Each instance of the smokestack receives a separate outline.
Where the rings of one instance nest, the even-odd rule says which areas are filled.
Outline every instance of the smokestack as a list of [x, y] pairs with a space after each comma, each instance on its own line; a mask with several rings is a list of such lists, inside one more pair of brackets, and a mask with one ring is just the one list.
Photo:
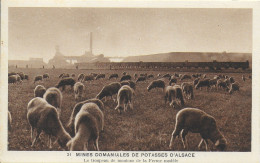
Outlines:
[[90, 32], [90, 52], [92, 56], [92, 32]]

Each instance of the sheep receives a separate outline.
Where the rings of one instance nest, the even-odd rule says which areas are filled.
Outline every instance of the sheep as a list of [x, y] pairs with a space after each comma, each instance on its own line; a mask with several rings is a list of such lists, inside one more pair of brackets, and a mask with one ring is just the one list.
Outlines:
[[102, 112], [99, 108], [95, 103], [85, 103], [75, 117], [75, 121], [74, 125], [75, 129], [75, 137], [74, 137], [67, 143], [67, 147], [68, 147], [70, 151], [76, 151], [87, 150], [88, 144], [92, 140], [97, 151], [99, 151], [98, 141], [99, 137], [99, 134], [103, 128], [104, 116]]
[[87, 75], [85, 76], [83, 81], [92, 81], [96, 78], [92, 75]]
[[114, 82], [110, 83], [110, 84], [103, 87], [101, 91], [100, 91], [96, 97], [96, 98], [101, 100], [103, 98], [109, 96], [115, 101], [115, 99], [113, 97], [114, 94], [118, 93], [119, 88], [120, 90], [121, 84], [118, 82]]
[[143, 73], [145, 74], [140, 74], [140, 78], [142, 75], [143, 77], [147, 77], [147, 73]]
[[176, 84], [177, 82], [177, 78], [172, 78], [172, 76], [169, 82], [170, 87], [171, 86], [173, 82], [174, 83]]
[[71, 76], [74, 78], [75, 76], [74, 72]]
[[43, 74], [43, 79], [47, 79], [46, 80], [50, 78], [48, 73], [44, 73], [46, 74]]
[[122, 73], [124, 76], [128, 74], [125, 72]]
[[44, 95], [46, 91], [46, 88], [42, 85], [37, 85], [34, 90], [34, 97], [39, 97], [43, 98]]
[[200, 88], [201, 89], [203, 87], [207, 87], [207, 91], [209, 87], [210, 89], [210, 82], [209, 81], [211, 80], [207, 79], [203, 79], [205, 80], [199, 80], [195, 87], [196, 89]]
[[91, 74], [94, 78], [95, 77], [99, 74], [95, 73], [91, 73], [90, 76]]
[[116, 107], [115, 106], [115, 110], [117, 110], [121, 115], [121, 111], [124, 110], [124, 112], [126, 112], [129, 105], [130, 109], [133, 109], [132, 99], [134, 92], [134, 91], [130, 86], [126, 85], [125, 85], [121, 87], [118, 92], [117, 97], [117, 103], [118, 103]]
[[24, 79], [27, 80], [29, 80], [29, 75], [25, 74], [25, 75]]
[[217, 79], [211, 79], [210, 78], [209, 83], [212, 88], [213, 85], [216, 89], [217, 83]]
[[221, 88], [226, 89], [228, 88], [227, 85], [228, 84], [220, 79], [217, 81], [217, 89]]
[[242, 75], [242, 79], [245, 83], [246, 77], [245, 79], [245, 75]]
[[193, 88], [193, 84], [189, 82], [183, 82], [181, 85], [181, 86], [183, 93], [187, 99], [194, 99]]
[[52, 136], [56, 137], [59, 144], [62, 148], [66, 148], [66, 145], [71, 138], [71, 136], [67, 133], [62, 124], [58, 116], [58, 114], [56, 108], [48, 103], [45, 99], [38, 97], [36, 97], [31, 100], [28, 104], [27, 109], [27, 119], [30, 125], [31, 129], [31, 135], [32, 143], [31, 147], [33, 147], [34, 146], [42, 131], [44, 131], [48, 136], [48, 144], [49, 148], [52, 148], [51, 137]]
[[218, 80], [221, 78], [217, 75], [216, 75], [212, 78]]
[[74, 79], [72, 78], [63, 78], [65, 79], [61, 79], [57, 85], [55, 87], [59, 89], [61, 86], [63, 91], [64, 90], [66, 85], [72, 86], [71, 87], [72, 89], [75, 83], [76, 83]]
[[171, 107], [175, 107], [176, 101], [176, 99], [180, 100], [181, 104], [181, 106], [184, 106], [184, 101], [181, 87], [179, 85], [175, 85], [173, 86], [167, 86], [164, 91], [165, 95], [164, 97], [165, 101], [165, 105], [166, 104], [168, 100], [169, 102]]
[[202, 79], [204, 79], [208, 76], [205, 74], [204, 74], [202, 75]]
[[125, 75], [121, 77], [120, 82], [126, 80], [131, 80], [132, 76], [131, 78], [131, 75]]
[[82, 73], [78, 75], [78, 81], [82, 81], [84, 79], [85, 75]]
[[62, 78], [69, 78], [71, 76], [68, 74], [63, 74]]
[[76, 101], [77, 100], [81, 100], [83, 97], [83, 93], [85, 89], [85, 88], [84, 84], [80, 82], [76, 82], [74, 86], [74, 92]]
[[16, 80], [18, 83], [22, 83], [22, 81], [20, 75], [17, 74], [16, 76]]
[[[73, 108], [69, 121], [69, 123], [67, 125], [68, 130], [71, 136], [75, 136], [75, 127], [74, 129], [75, 118], [77, 114], [81, 109], [84, 104], [89, 103], [94, 103], [98, 106], [101, 111], [103, 111], [105, 107], [102, 101], [98, 99], [94, 98], [95, 99], [91, 99], [80, 102], [76, 104], [75, 105]], [[99, 120], [101, 125], [100, 126], [100, 127], [103, 132], [103, 127], [101, 126], [104, 126], [104, 119], [100, 118]], [[101, 116], [102, 116], [104, 115], [99, 112]]]
[[8, 130], [11, 131], [12, 129], [12, 117], [10, 111], [8, 111]]
[[155, 75], [151, 74], [146, 77], [149, 78], [147, 79], [154, 78], [154, 76]]
[[157, 80], [155, 80], [150, 83], [147, 88], [148, 92], [152, 89], [155, 88], [162, 88], [164, 91], [165, 86], [165, 82], [163, 80], [159, 79]]
[[203, 140], [204, 141], [206, 148], [207, 152], [208, 150], [208, 139], [212, 141], [215, 145], [217, 149], [222, 151], [226, 148], [227, 144], [227, 142], [225, 138], [222, 134], [217, 127], [215, 118], [201, 110], [196, 108], [187, 108], [180, 110], [176, 115], [176, 122], [174, 131], [172, 133], [170, 143], [168, 148], [173, 149], [174, 141], [176, 137], [177, 136], [181, 136], [184, 148], [188, 148], [186, 139], [185, 138], [188, 132], [196, 133], [200, 133], [201, 137], [202, 137], [201, 141], [198, 146], [198, 148], [200, 148], [202, 144]]
[[54, 87], [51, 87], [47, 89], [43, 96], [43, 97], [48, 103], [56, 108], [58, 112], [58, 116], [60, 117], [61, 111], [62, 97], [63, 99], [62, 94], [59, 89]]
[[105, 78], [105, 74], [98, 74], [95, 79], [97, 80], [103, 78]]
[[9, 72], [11, 73], [8, 73], [8, 77], [12, 75], [16, 75], [18, 73], [13, 72]]
[[197, 78], [193, 81], [193, 86], [197, 86], [196, 85], [199, 81], [201, 79]]
[[168, 74], [166, 74], [161, 77], [165, 78], [169, 78], [170, 80], [171, 76], [171, 75], [167, 73]]
[[117, 78], [116, 79], [119, 77], [118, 74], [112, 74], [109, 76], [109, 80], [113, 78]]
[[135, 90], [136, 88], [136, 83], [130, 80], [128, 81], [124, 81], [120, 82], [121, 86], [125, 85], [129, 85], [131, 88]]
[[231, 94], [235, 91], [239, 91], [239, 85], [236, 81], [235, 83], [232, 83], [229, 88], [228, 92], [230, 93], [228, 94]]
[[192, 79], [192, 77], [190, 75], [184, 74], [181, 78], [180, 80], [183, 81], [181, 80], [188, 79]]
[[22, 81], [23, 79], [24, 81], [25, 76], [23, 72], [20, 72], [16, 74], [19, 75]]
[[43, 76], [41, 75], [37, 75], [36, 77], [35, 75], [34, 82], [34, 83], [38, 81], [42, 81], [43, 80]]
[[139, 79], [136, 80], [136, 83], [141, 81], [145, 81], [146, 79], [146, 77], [145, 76], [141, 76], [137, 78]]
[[10, 75], [12, 76], [8, 76], [8, 83], [14, 83], [12, 84], [16, 83], [17, 79], [17, 76], [15, 75]]
[[233, 77], [229, 77], [229, 79], [230, 83], [234, 83], [235, 81]]

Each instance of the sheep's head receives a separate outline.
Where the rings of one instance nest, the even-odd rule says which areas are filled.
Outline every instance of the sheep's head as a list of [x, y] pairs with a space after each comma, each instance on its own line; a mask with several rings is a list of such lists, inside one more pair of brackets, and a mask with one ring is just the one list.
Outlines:
[[66, 144], [72, 139], [70, 135], [67, 133], [65, 133], [65, 134], [58, 138], [57, 141], [60, 146], [64, 149], [68, 148], [67, 147]]
[[227, 140], [223, 137], [223, 138], [217, 140], [215, 144], [215, 145], [217, 149], [217, 150], [222, 151], [224, 151], [226, 148], [227, 144]]

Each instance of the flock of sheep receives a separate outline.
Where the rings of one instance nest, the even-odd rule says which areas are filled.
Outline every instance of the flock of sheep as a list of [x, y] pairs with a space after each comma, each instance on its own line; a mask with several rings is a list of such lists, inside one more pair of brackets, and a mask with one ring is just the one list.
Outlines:
[[[75, 74], [70, 75], [64, 73], [59, 76], [59, 82], [54, 86], [47, 89], [42, 85], [37, 85], [34, 90], [34, 98], [29, 101], [27, 108], [27, 119], [31, 128], [31, 135], [32, 147], [34, 146], [42, 132], [48, 134], [48, 146], [52, 149], [52, 141], [51, 137], [55, 137], [58, 144], [64, 149], [78, 151], [88, 149], [88, 143], [93, 142], [95, 149], [99, 150], [98, 142], [100, 135], [103, 131], [104, 127], [104, 116], [103, 112], [105, 107], [102, 100], [109, 97], [118, 103], [114, 109], [120, 113], [126, 112], [129, 108], [133, 110], [133, 101], [136, 89], [136, 83], [152, 79], [147, 88], [148, 92], [154, 89], [162, 89], [164, 93], [165, 105], [168, 101], [171, 107], [176, 108], [183, 108], [177, 113], [176, 118], [175, 128], [172, 134], [169, 146], [172, 150], [174, 146], [174, 141], [177, 136], [181, 137], [184, 148], [188, 148], [186, 138], [187, 132], [200, 133], [202, 139], [198, 146], [199, 149], [204, 141], [207, 151], [208, 149], [208, 140], [212, 141], [218, 150], [225, 150], [227, 145], [227, 141], [218, 128], [214, 117], [197, 108], [184, 108], [185, 98], [188, 100], [194, 99], [194, 89], [201, 89], [206, 86], [207, 91], [214, 89], [221, 89], [231, 94], [235, 91], [239, 91], [239, 83], [234, 80], [234, 78], [223, 74], [215, 75], [212, 79], [207, 78], [206, 74], [194, 74], [190, 75], [186, 74], [158, 74], [157, 77], [151, 74], [133, 74], [133, 76], [124, 72], [118, 82], [113, 82], [104, 86], [100, 92], [92, 99], [84, 100], [84, 93], [85, 87], [84, 82], [93, 82], [94, 80], [105, 79], [107, 75], [92, 73], [88, 75], [79, 74], [76, 80]], [[62, 111], [61, 107], [63, 96], [61, 90], [65, 90], [68, 85], [74, 90], [75, 99], [78, 103], [74, 106], [68, 123], [66, 127], [61, 123], [60, 118]], [[12, 72], [8, 74], [8, 83], [13, 84], [20, 83], [24, 80], [29, 80], [29, 76], [21, 72], [17, 73]], [[34, 77], [34, 83], [40, 81], [47, 80], [51, 77], [48, 73]], [[108, 80], [119, 79], [120, 74], [113, 73], [109, 75]], [[12, 120], [10, 112], [8, 112], [8, 126], [11, 127]], [[176, 85], [177, 81], [182, 81], [181, 85]], [[245, 81], [246, 77], [242, 74], [242, 80]], [[112, 96], [116, 95], [116, 99]], [[252, 77], [248, 76], [249, 80]]]

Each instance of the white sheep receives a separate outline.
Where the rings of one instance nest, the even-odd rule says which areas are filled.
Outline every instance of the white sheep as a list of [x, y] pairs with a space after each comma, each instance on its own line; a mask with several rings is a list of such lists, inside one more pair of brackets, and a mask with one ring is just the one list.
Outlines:
[[[67, 143], [67, 147], [72, 151], [76, 151], [89, 150], [87, 149], [89, 142], [93, 141], [94, 142], [94, 146], [98, 152], [99, 150], [98, 141], [99, 137], [99, 133], [100, 133], [103, 127], [104, 117], [102, 112], [99, 108], [95, 103], [85, 103], [75, 117], [75, 121], [74, 125], [75, 129], [75, 137], [74, 137]], [[102, 121], [99, 120], [102, 119]]]
[[85, 88], [84, 84], [80, 82], [76, 82], [74, 86], [74, 92], [76, 101], [77, 100], [81, 100], [83, 97], [83, 93], [85, 89]]
[[182, 107], [183, 105], [184, 107], [184, 101], [181, 87], [179, 85], [175, 85], [173, 86], [169, 86], [165, 87], [164, 94], [165, 92], [164, 100], [165, 98], [165, 104], [166, 104], [168, 100], [169, 102], [171, 107], [175, 107], [175, 104], [177, 104], [177, 100], [176, 102], [177, 98], [180, 102]]
[[38, 97], [36, 97], [31, 100], [28, 104], [27, 109], [27, 119], [30, 125], [31, 129], [31, 134], [32, 144], [31, 146], [33, 147], [38, 139], [42, 131], [46, 133], [48, 136], [48, 144], [49, 148], [52, 148], [51, 136], [57, 137], [57, 141], [62, 148], [66, 148], [67, 141], [68, 142], [71, 138], [71, 137], [65, 130], [58, 116], [58, 114], [56, 108], [48, 103], [45, 99]]
[[37, 85], [34, 90], [34, 97], [39, 97], [43, 98], [44, 93], [45, 95], [46, 89], [43, 85]]
[[61, 91], [57, 88], [53, 87], [51, 87], [47, 89], [43, 97], [48, 103], [56, 108], [57, 108], [58, 114], [60, 118], [61, 111], [62, 97], [63, 99]]
[[222, 151], [226, 148], [227, 142], [226, 140], [217, 127], [215, 118], [210, 115], [199, 109], [193, 108], [186, 108], [179, 111], [176, 116], [176, 121], [175, 128], [172, 134], [169, 147], [172, 149], [176, 136], [181, 136], [184, 148], [188, 148], [187, 143], [185, 137], [188, 133], [189, 132], [196, 133], [200, 133], [201, 137], [202, 137], [201, 141], [198, 146], [199, 149], [204, 141], [206, 148], [207, 152], [208, 150], [208, 139], [212, 141], [215, 145], [218, 150], [222, 150]]
[[118, 103], [115, 109], [116, 111], [117, 109], [120, 114], [123, 109], [126, 113], [126, 111], [128, 107], [129, 106], [132, 110], [133, 108], [132, 99], [134, 92], [134, 91], [130, 86], [126, 85], [125, 85], [121, 87], [118, 92], [117, 97], [117, 103]]

